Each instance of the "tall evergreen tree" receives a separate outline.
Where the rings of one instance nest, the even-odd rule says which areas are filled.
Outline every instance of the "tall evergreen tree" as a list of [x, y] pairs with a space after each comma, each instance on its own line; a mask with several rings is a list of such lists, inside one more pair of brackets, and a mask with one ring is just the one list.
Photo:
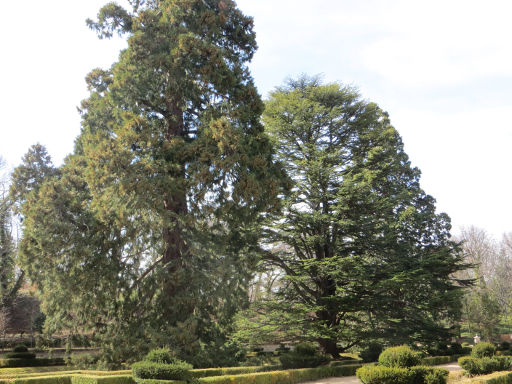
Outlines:
[[282, 162], [293, 182], [292, 192], [284, 197], [282, 215], [272, 218], [267, 227], [264, 259], [268, 267], [280, 269], [285, 275], [274, 299], [265, 302], [259, 317], [249, 318], [249, 329], [280, 334], [285, 337], [303, 338], [319, 342], [325, 352], [337, 357], [339, 352], [373, 338], [385, 339], [392, 343], [419, 341], [425, 343], [449, 337], [449, 326], [459, 315], [461, 286], [468, 282], [454, 280], [453, 273], [465, 267], [457, 244], [450, 240], [450, 220], [446, 214], [436, 214], [434, 200], [419, 187], [420, 171], [411, 166], [397, 131], [390, 125], [389, 116], [373, 103], [363, 101], [354, 89], [335, 84], [322, 85], [317, 78], [302, 77], [271, 93], [264, 115], [265, 126], [275, 142], [278, 160]]
[[256, 48], [252, 19], [242, 14], [232, 0], [133, 0], [129, 11], [111, 2], [101, 9], [97, 21], [87, 21], [102, 39], [117, 33], [128, 35], [128, 48], [122, 51], [118, 62], [107, 70], [95, 69], [86, 77], [91, 96], [81, 103], [82, 131], [76, 142], [75, 152], [67, 159], [58, 176], [50, 179], [40, 187], [38, 195], [24, 204], [24, 235], [22, 251], [27, 270], [43, 291], [49, 324], [67, 321], [80, 326], [96, 330], [106, 346], [114, 346], [108, 359], [117, 360], [142, 354], [150, 344], [175, 346], [183, 355], [192, 355], [195, 346], [220, 340], [245, 292], [255, 258], [251, 256], [258, 236], [254, 230], [260, 212], [274, 209], [283, 174], [272, 162], [271, 146], [260, 122], [263, 105], [246, 66]]

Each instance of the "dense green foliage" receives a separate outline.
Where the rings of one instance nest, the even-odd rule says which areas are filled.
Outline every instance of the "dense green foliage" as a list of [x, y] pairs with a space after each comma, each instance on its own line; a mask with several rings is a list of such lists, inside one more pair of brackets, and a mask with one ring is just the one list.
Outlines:
[[132, 364], [132, 370], [134, 377], [144, 379], [174, 380], [181, 380], [186, 381], [192, 378], [190, 371], [192, 369], [192, 365], [180, 361], [176, 361], [171, 364], [158, 363], [147, 361], [143, 361]]
[[177, 359], [175, 355], [170, 349], [166, 348], [159, 348], [161, 349], [156, 349], [152, 350], [148, 353], [144, 359], [146, 361], [147, 361], [164, 364], [171, 364], [177, 361]]
[[360, 357], [362, 358], [364, 362], [373, 362], [377, 361], [383, 349], [382, 344], [377, 342], [372, 342], [367, 345], [364, 348], [360, 353]]
[[[32, 282], [41, 290], [48, 333], [61, 328], [94, 330], [106, 364], [115, 364], [127, 359], [133, 361], [155, 346], [170, 346], [182, 358], [201, 364], [203, 350], [211, 357], [207, 364], [217, 365], [216, 357], [223, 358], [224, 347], [234, 312], [247, 304], [246, 289], [256, 262], [255, 250], [259, 233], [256, 229], [261, 211], [275, 210], [283, 174], [273, 163], [271, 146], [260, 122], [263, 106], [247, 67], [256, 47], [252, 18], [242, 15], [232, 0], [179, 0], [132, 1], [130, 11], [111, 3], [100, 9], [97, 20], [87, 22], [102, 38], [117, 33], [128, 36], [128, 46], [110, 69], [95, 69], [86, 78], [90, 96], [81, 103], [82, 129], [74, 151], [57, 171], [52, 168], [41, 151], [32, 151], [14, 173], [12, 194], [24, 219], [21, 261]], [[34, 163], [29, 157], [40, 153], [39, 159]]]
[[305, 343], [300, 343], [295, 346], [293, 350], [285, 353], [279, 356], [279, 359], [283, 368], [287, 369], [294, 368], [313, 368], [326, 363], [330, 360], [327, 356], [320, 352], [317, 347], [311, 344]]
[[36, 356], [35, 353], [27, 352], [9, 352], [4, 354], [4, 358], [9, 359], [16, 359], [14, 358], [23, 359], [35, 359]]
[[471, 375], [478, 375], [491, 373], [497, 371], [501, 371], [508, 370], [512, 369], [512, 357], [505, 356], [481, 357], [479, 358], [466, 356], [459, 358], [458, 363], [462, 369], [463, 369]]
[[407, 346], [398, 346], [385, 349], [380, 355], [378, 359], [379, 364], [386, 367], [390, 367], [405, 368], [415, 366], [420, 364], [421, 358], [419, 354]]
[[473, 347], [471, 352], [471, 356], [477, 358], [487, 357], [491, 357], [495, 355], [497, 349], [495, 345], [491, 343], [485, 342], [481, 342], [479, 343], [478, 343]]
[[299, 369], [269, 372], [226, 376], [207, 377], [199, 379], [200, 382], [206, 384], [293, 384], [315, 380], [322, 378], [331, 377], [352, 376], [361, 365], [350, 365], [348, 366], [335, 367], [323, 366], [325, 367]]
[[346, 349], [376, 338], [397, 342], [429, 342], [449, 339], [449, 327], [460, 315], [461, 286], [468, 282], [456, 280], [452, 274], [465, 267], [457, 244], [450, 240], [450, 221], [447, 215], [435, 213], [435, 200], [419, 187], [420, 171], [411, 166], [398, 133], [391, 125], [388, 115], [376, 105], [361, 99], [356, 90], [337, 84], [322, 85], [317, 79], [300, 78], [272, 92], [264, 113], [264, 123], [276, 146], [277, 160], [282, 162], [293, 183], [290, 194], [283, 196], [283, 213], [270, 219], [264, 237], [264, 268], [281, 271], [282, 277], [270, 295], [254, 305], [254, 311], [240, 322], [240, 336], [259, 340], [278, 337], [304, 339], [320, 343], [324, 351], [335, 357]]
[[391, 383], [396, 384], [445, 384], [448, 376], [448, 371], [444, 369], [416, 366], [407, 368], [377, 366], [365, 366], [357, 370], [357, 376], [363, 384], [387, 384]]

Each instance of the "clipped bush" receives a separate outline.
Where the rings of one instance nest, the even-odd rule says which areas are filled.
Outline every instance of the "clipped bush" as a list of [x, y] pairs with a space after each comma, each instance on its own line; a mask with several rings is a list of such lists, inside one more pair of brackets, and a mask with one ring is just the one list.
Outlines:
[[7, 359], [35, 359], [36, 357], [37, 356], [33, 353], [29, 352], [9, 352], [3, 355]]
[[477, 358], [468, 356], [464, 356], [466, 357], [461, 357], [458, 361], [458, 363], [461, 367], [463, 369], [471, 375], [479, 375], [492, 373], [492, 372], [508, 370], [512, 369], [512, 358], [505, 356], [498, 356]]
[[22, 344], [18, 344], [13, 348], [13, 352], [18, 353], [24, 353], [28, 352], [28, 349], [26, 345]]
[[366, 348], [361, 351], [359, 355], [363, 360], [365, 362], [374, 362], [378, 360], [379, 356], [382, 352], [383, 348], [381, 344], [376, 342], [370, 342], [366, 347]]
[[419, 366], [404, 368], [397, 367], [375, 366], [366, 365], [356, 371], [356, 375], [362, 383], [367, 384], [445, 384], [448, 376], [448, 371], [444, 369]]
[[176, 356], [174, 352], [167, 348], [162, 348], [158, 349], [155, 349], [149, 352], [146, 356], [144, 360], [153, 362], [157, 363], [168, 364], [172, 364], [176, 362], [177, 360]]
[[285, 369], [296, 368], [312, 368], [317, 367], [330, 361], [329, 357], [321, 353], [316, 346], [306, 343], [302, 343], [295, 346], [294, 350], [283, 354], [279, 358], [281, 364]]
[[413, 351], [410, 347], [406, 346], [398, 346], [389, 348], [388, 348], [381, 353], [378, 360], [379, 364], [386, 367], [390, 367], [405, 368], [414, 366], [420, 364], [421, 359], [418, 353]]
[[188, 364], [188, 363], [176, 360], [173, 364], [165, 364], [148, 361], [143, 361], [132, 364], [132, 370], [133, 374], [136, 378], [145, 379], [174, 380], [181, 380], [186, 381], [191, 379], [192, 377], [190, 370], [192, 369], [192, 365]]
[[486, 342], [480, 342], [474, 346], [471, 352], [471, 356], [476, 358], [491, 357], [495, 355], [496, 353], [496, 347], [494, 344]]

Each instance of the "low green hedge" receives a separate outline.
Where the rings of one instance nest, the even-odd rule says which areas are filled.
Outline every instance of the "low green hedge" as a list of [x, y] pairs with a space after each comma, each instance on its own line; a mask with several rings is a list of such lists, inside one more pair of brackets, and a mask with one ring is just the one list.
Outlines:
[[71, 377], [71, 384], [136, 384], [135, 380], [132, 375], [119, 375], [103, 376], [81, 375]]
[[477, 358], [468, 356], [459, 358], [458, 363], [461, 367], [463, 369], [471, 375], [478, 375], [487, 374], [498, 371], [504, 371], [512, 369], [512, 357], [504, 356], [498, 356]]
[[136, 384], [135, 380], [132, 375], [112, 375], [98, 376], [92, 375], [70, 374], [62, 374], [64, 375], [43, 376], [21, 377], [0, 380], [0, 384]]
[[147, 361], [143, 361], [132, 364], [132, 368], [133, 375], [135, 378], [146, 379], [169, 380], [178, 380], [187, 381], [191, 379], [192, 375], [190, 371], [192, 367], [190, 364], [183, 362], [178, 362], [171, 364], [166, 364]]
[[270, 365], [268, 366], [258, 366], [238, 367], [218, 368], [196, 369], [191, 370], [190, 372], [194, 378], [198, 378], [215, 376], [232, 375], [245, 374], [249, 373], [264, 372], [279, 370], [282, 368], [278, 365]]
[[421, 365], [430, 366], [436, 365], [447, 364], [452, 362], [456, 362], [463, 355], [451, 355], [449, 356], [438, 356], [426, 357], [421, 359]]
[[396, 384], [442, 384], [446, 383], [447, 377], [449, 372], [444, 369], [419, 366], [415, 366], [406, 368], [379, 366], [365, 366], [357, 370], [356, 374], [359, 380], [365, 384], [387, 384], [391, 383]]
[[61, 358], [54, 358], [50, 359], [46, 358], [24, 359], [14, 358], [16, 359], [0, 359], [0, 368], [4, 367], [5, 368], [23, 367], [46, 366], [52, 366], [65, 365], [65, 361]]
[[147, 379], [137, 379], [136, 382], [138, 384], [184, 384], [188, 383], [186, 381], [170, 380], [165, 380]]
[[474, 379], [470, 382], [473, 384], [512, 384], [512, 373], [510, 372], [496, 372], [496, 373], [477, 378], [478, 379]]
[[334, 366], [326, 366], [315, 368], [310, 368], [253, 373], [247, 374], [229, 375], [199, 378], [199, 382], [205, 384], [292, 384], [315, 380], [322, 378], [331, 377], [350, 376], [355, 375], [356, 370], [362, 366], [360, 363], [356, 365]]
[[27, 352], [9, 352], [4, 354], [4, 358], [7, 359], [14, 359], [12, 358], [21, 359], [34, 359], [36, 358], [36, 354], [35, 353]]

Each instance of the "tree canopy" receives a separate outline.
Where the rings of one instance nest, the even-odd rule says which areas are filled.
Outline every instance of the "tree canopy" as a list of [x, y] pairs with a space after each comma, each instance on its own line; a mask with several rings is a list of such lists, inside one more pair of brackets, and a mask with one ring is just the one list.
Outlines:
[[468, 281], [455, 279], [453, 274], [465, 266], [457, 243], [450, 240], [450, 221], [448, 215], [435, 213], [435, 200], [420, 188], [420, 170], [411, 166], [398, 133], [391, 125], [388, 115], [375, 104], [362, 100], [354, 89], [336, 83], [323, 85], [317, 78], [302, 77], [272, 91], [264, 115], [264, 123], [275, 144], [277, 160], [282, 162], [293, 183], [290, 193], [283, 197], [283, 212], [267, 222], [263, 250], [265, 267], [282, 271], [283, 277], [274, 294], [254, 305], [259, 309], [242, 326], [245, 331], [263, 337], [263, 333], [285, 337], [318, 341], [325, 351], [335, 356], [342, 351], [371, 339], [382, 339], [394, 343], [418, 341], [425, 343], [449, 338], [449, 327], [459, 314], [461, 289]]
[[109, 38], [115, 33], [127, 35], [129, 45], [110, 69], [94, 69], [86, 78], [91, 95], [81, 103], [82, 131], [76, 142], [75, 149], [55, 175], [46, 178], [26, 201], [21, 200], [24, 230], [22, 259], [30, 278], [42, 289], [48, 327], [71, 327], [77, 329], [94, 329], [106, 349], [105, 353], [110, 362], [140, 356], [151, 344], [172, 346], [183, 356], [196, 354], [200, 345], [222, 341], [224, 328], [229, 326], [231, 315], [246, 299], [245, 291], [255, 259], [253, 250], [258, 236], [255, 231], [260, 212], [275, 210], [283, 176], [280, 168], [273, 163], [271, 146], [260, 121], [263, 106], [247, 67], [256, 47], [252, 19], [242, 14], [231, 0], [163, 0], [159, 1], [131, 1], [132, 10], [110, 3], [100, 10], [97, 21], [88, 20], [88, 24], [102, 38]]

